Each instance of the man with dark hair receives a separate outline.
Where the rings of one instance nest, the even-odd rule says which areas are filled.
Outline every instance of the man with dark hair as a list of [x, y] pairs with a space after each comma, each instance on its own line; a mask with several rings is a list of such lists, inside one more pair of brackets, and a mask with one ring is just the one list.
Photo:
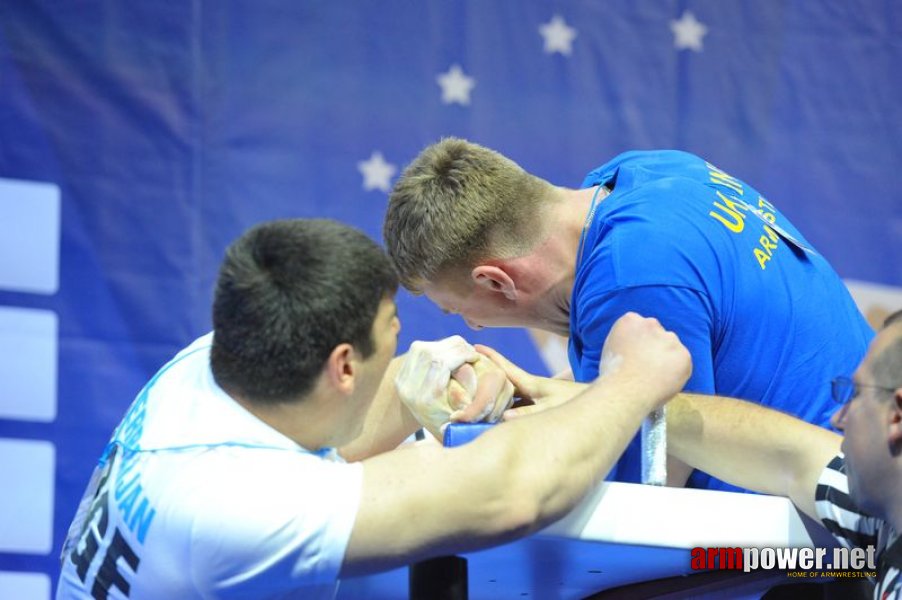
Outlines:
[[[375, 351], [371, 328], [382, 301], [394, 296], [399, 282], [381, 250], [361, 238], [358, 232], [336, 222], [285, 221], [262, 227], [241, 238], [229, 248], [221, 270], [213, 307], [214, 337], [210, 356], [213, 373], [219, 386], [231, 393], [275, 403], [291, 400], [309, 392], [336, 340], [345, 340], [366, 359]], [[306, 260], [275, 260], [282, 256], [299, 256]], [[322, 298], [329, 298], [330, 310], [321, 310]]]
[[[499, 153], [462, 139], [448, 138], [428, 147], [407, 167], [391, 193], [384, 225], [385, 245], [405, 287], [423, 293], [446, 312], [460, 314], [471, 327], [528, 326], [569, 337], [569, 361], [575, 381], [591, 381], [597, 372], [604, 339], [616, 319], [628, 310], [656, 317], [691, 350], [694, 369], [686, 390], [753, 399], [826, 427], [834, 409], [827, 387], [811, 390], [811, 385], [858, 365], [873, 334], [837, 274], [781, 213], [754, 188], [698, 157], [679, 151], [626, 152], [587, 174], [580, 189], [561, 188], [529, 173]], [[611, 474], [613, 480], [639, 481], [641, 452], [636, 439]], [[735, 489], [696, 471], [689, 481], [695, 487]], [[690, 475], [687, 466], [674, 462], [668, 471], [670, 483], [681, 486]]]
[[[453, 372], [479, 358], [474, 348], [456, 336], [437, 342], [415, 342], [406, 355], [393, 360], [400, 326], [393, 298], [397, 280], [377, 245], [357, 230], [325, 220], [289, 220], [261, 224], [230, 246], [218, 280], [214, 305], [214, 330], [182, 350], [146, 384], [115, 431], [75, 517], [63, 551], [57, 598], [330, 598], [340, 578], [392, 568], [424, 558], [474, 550], [529, 534], [564, 515], [615, 461], [648, 412], [660, 406], [682, 387], [692, 368], [687, 349], [655, 320], [628, 313], [612, 328], [604, 350], [613, 358], [603, 377], [565, 405], [536, 418], [503, 424], [465, 447], [450, 449], [424, 444], [346, 464], [334, 449], [356, 441], [375, 423], [361, 456], [374, 453], [385, 421], [414, 422], [404, 405], [447, 395]], [[483, 379], [470, 406], [479, 407], [507, 382], [499, 373]], [[376, 401], [396, 412], [388, 420]]]

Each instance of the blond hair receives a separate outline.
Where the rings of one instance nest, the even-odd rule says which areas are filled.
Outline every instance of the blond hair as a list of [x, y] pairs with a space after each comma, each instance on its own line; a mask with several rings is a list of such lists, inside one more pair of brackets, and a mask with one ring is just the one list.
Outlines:
[[553, 185], [528, 173], [513, 161], [490, 149], [458, 138], [445, 138], [427, 148], [406, 168], [391, 192], [383, 232], [386, 248], [404, 286], [416, 292], [421, 283], [454, 271], [472, 268], [479, 260], [517, 256], [530, 251], [539, 238], [541, 227], [541, 205], [552, 198]]

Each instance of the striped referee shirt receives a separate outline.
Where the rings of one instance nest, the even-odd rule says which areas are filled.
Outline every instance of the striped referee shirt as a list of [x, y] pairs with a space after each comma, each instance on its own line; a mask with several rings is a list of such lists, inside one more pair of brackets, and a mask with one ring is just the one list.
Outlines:
[[878, 570], [874, 598], [878, 600], [902, 600], [902, 581], [899, 576], [902, 571], [902, 544], [898, 534], [888, 522], [871, 516], [863, 512], [850, 498], [848, 490], [848, 480], [844, 455], [840, 454], [831, 460], [820, 476], [816, 490], [816, 511], [823, 524], [843, 545], [849, 548], [875, 546]]

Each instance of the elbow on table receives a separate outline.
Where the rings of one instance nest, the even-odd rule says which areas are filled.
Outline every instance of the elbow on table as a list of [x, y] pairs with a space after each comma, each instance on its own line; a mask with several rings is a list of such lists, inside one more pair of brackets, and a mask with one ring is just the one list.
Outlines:
[[559, 477], [538, 471], [530, 464], [522, 469], [510, 469], [499, 502], [498, 517], [506, 530], [517, 536], [528, 535], [546, 527], [567, 514], [585, 493], [585, 486], [578, 484], [579, 477]]
[[489, 460], [480, 461], [481, 477], [485, 483], [482, 488], [482, 499], [477, 508], [482, 514], [480, 520], [484, 525], [486, 531], [498, 536], [502, 539], [515, 539], [534, 532], [543, 526], [542, 517], [546, 493], [542, 486], [536, 485], [534, 478], [522, 465], [523, 458], [499, 455]]

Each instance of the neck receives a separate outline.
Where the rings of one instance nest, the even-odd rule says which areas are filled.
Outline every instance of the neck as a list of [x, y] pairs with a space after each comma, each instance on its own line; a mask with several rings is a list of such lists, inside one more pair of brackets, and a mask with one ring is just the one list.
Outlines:
[[579, 190], [556, 188], [557, 201], [553, 206], [545, 239], [532, 254], [540, 258], [541, 267], [538, 279], [546, 282], [546, 288], [540, 291], [537, 306], [539, 322], [533, 325], [539, 329], [567, 337], [570, 332], [570, 304], [580, 246], [586, 230], [591, 223], [594, 196], [596, 206], [608, 193], [604, 188], [593, 187]]
[[246, 410], [261, 421], [307, 450], [315, 451], [325, 447], [334, 446], [331, 438], [327, 433], [332, 431], [332, 427], [327, 426], [328, 415], [318, 408], [324, 404], [309, 396], [296, 401], [267, 404], [251, 401], [238, 394], [229, 392], [230, 396]]
[[886, 518], [893, 527], [896, 532], [902, 532], [902, 501], [898, 500], [902, 496], [894, 495], [888, 499], [888, 505], [885, 510]]

